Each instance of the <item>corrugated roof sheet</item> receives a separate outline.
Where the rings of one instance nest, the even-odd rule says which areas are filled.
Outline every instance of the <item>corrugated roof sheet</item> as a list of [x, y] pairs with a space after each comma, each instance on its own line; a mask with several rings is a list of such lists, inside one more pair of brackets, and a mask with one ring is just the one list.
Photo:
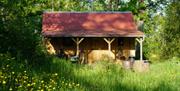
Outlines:
[[131, 12], [87, 12], [47, 12], [43, 14], [42, 34], [45, 36], [50, 37], [142, 37], [144, 34], [140, 31], [138, 31], [137, 27], [133, 19], [133, 16]]

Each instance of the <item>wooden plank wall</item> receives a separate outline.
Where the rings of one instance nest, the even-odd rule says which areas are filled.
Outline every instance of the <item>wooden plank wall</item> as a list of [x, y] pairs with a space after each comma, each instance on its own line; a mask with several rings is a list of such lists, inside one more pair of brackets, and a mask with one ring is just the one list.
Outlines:
[[[111, 45], [112, 46], [111, 48], [112, 52], [108, 51], [108, 44], [102, 39], [104, 38], [85, 38], [80, 44], [80, 50], [84, 52], [85, 54], [85, 60], [88, 60], [88, 63], [92, 63], [98, 60], [116, 60], [120, 59], [121, 56], [124, 56], [126, 60], [128, 59], [130, 52], [130, 50], [134, 50], [135, 48], [135, 38], [116, 38]], [[50, 42], [53, 47], [54, 50], [55, 48], [56, 54], [57, 54], [60, 49], [63, 49], [65, 52], [69, 57], [75, 55], [76, 51], [76, 45], [72, 40], [71, 38], [52, 38], [51, 37]], [[121, 45], [120, 46], [118, 42], [119, 40], [123, 40], [123, 44]], [[123, 53], [118, 53], [120, 51]]]

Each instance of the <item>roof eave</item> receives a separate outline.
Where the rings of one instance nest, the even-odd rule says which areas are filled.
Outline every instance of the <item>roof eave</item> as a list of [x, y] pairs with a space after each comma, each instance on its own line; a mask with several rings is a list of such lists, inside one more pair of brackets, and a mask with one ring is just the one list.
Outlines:
[[123, 35], [118, 34], [114, 34], [100, 35], [89, 35], [91, 34], [87, 35], [82, 35], [84, 34], [80, 35], [76, 34], [78, 35], [65, 34], [67, 35], [57, 34], [49, 34], [43, 33], [41, 34], [45, 37], [142, 37], [145, 35], [143, 34], [127, 34], [125, 35], [121, 34]]

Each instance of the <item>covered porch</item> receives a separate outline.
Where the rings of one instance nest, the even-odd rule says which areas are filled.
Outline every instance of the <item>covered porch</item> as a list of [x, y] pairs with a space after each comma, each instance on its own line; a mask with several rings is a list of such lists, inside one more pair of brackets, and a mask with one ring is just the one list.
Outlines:
[[95, 37], [87, 38], [78, 37], [74, 38], [70, 37], [62, 38], [59, 37], [55, 37], [50, 39], [50, 43], [53, 45], [53, 49], [57, 55], [60, 54], [61, 56], [62, 51], [69, 58], [73, 56], [76, 56], [80, 58], [80, 63], [92, 63], [98, 60], [108, 60], [119, 61], [126, 60], [130, 57], [135, 57], [135, 40], [137, 40], [137, 38], [131, 37], [133, 38], [127, 37], [128, 38], [122, 37], [112, 37], [114, 38], [106, 37]]

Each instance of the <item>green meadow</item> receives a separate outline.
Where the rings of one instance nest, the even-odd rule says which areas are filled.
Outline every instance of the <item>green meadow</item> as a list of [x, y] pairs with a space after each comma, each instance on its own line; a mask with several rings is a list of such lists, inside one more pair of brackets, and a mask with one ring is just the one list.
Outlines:
[[[132, 70], [127, 70], [123, 69], [121, 65], [106, 61], [100, 61], [90, 65], [86, 64], [84, 65], [80, 64], [72, 63], [68, 61], [54, 57], [50, 57], [46, 59], [46, 61], [41, 60], [43, 63], [40, 62], [40, 64], [35, 66], [31, 66], [25, 63], [24, 64], [20, 63], [14, 63], [19, 60], [16, 60], [12, 58], [6, 58], [9, 56], [1, 55], [1, 59], [0, 80], [0, 90], [3, 91], [13, 90], [24, 91], [180, 91], [180, 64], [177, 59], [168, 60], [164, 62], [154, 63], [150, 64], [150, 69], [146, 72], [135, 72]], [[3, 60], [4, 57], [9, 60]]]

